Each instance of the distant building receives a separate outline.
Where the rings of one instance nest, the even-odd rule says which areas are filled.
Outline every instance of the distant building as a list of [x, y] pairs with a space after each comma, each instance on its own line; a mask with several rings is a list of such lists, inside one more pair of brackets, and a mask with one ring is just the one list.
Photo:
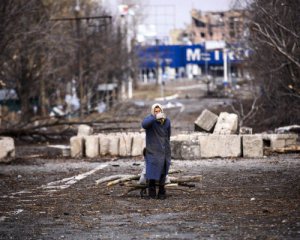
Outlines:
[[234, 10], [215, 12], [202, 12], [198, 10], [193, 9], [191, 12], [191, 16], [192, 22], [187, 31], [188, 31], [190, 40], [193, 44], [203, 43], [207, 41], [224, 41], [230, 44], [239, 42], [244, 36], [246, 27], [246, 20], [245, 16], [246, 12], [245, 10]]
[[170, 44], [164, 44], [160, 43], [145, 45], [138, 48], [138, 55], [140, 62], [140, 73], [141, 79], [145, 82], [156, 80], [161, 83], [165, 78], [170, 79], [180, 78], [197, 79], [212, 77], [213, 78], [221, 78], [224, 84], [232, 84], [238, 79], [247, 76], [247, 71], [244, 67], [244, 63], [249, 55], [249, 51], [244, 41], [247, 31], [247, 19], [245, 10], [234, 10], [215, 12], [203, 12], [193, 9], [191, 12], [191, 24], [184, 29], [173, 29], [170, 33], [169, 39]]

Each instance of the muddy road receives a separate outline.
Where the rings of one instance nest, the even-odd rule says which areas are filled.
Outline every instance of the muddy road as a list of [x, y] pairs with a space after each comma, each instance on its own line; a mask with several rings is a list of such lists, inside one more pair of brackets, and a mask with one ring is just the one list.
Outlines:
[[94, 184], [96, 180], [106, 176], [118, 174], [133, 174], [140, 173], [143, 163], [142, 158], [110, 159], [75, 159], [51, 156], [39, 147], [30, 147], [25, 152], [19, 152], [17, 157], [11, 164], [0, 164], [0, 182], [1, 186], [0, 207], [0, 239], [137, 239], [300, 239], [300, 154], [278, 155], [270, 156], [259, 159], [207, 159], [188, 161], [173, 161], [171, 169], [183, 171], [173, 176], [194, 175], [202, 174], [203, 178], [190, 193], [177, 190], [169, 190], [167, 200], [149, 200], [141, 199], [138, 190], [122, 196], [124, 189], [121, 185], [110, 188]]

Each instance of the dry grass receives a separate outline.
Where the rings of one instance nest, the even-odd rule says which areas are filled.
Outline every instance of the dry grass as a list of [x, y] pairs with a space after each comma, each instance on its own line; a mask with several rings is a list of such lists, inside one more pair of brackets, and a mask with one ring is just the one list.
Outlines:
[[[158, 86], [154, 85], [139, 85], [133, 92], [133, 97], [134, 99], [143, 100], [152, 100], [156, 98], [162, 97], [161, 87], [159, 84]], [[168, 90], [164, 90], [164, 96], [167, 96], [172, 95], [176, 93], [176, 91]]]

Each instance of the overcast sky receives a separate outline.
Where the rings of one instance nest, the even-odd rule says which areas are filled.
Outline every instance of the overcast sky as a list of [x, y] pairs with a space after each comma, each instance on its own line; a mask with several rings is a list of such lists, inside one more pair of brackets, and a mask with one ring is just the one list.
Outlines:
[[150, 0], [146, 1], [141, 2], [147, 2], [148, 7], [148, 11], [151, 17], [154, 15], [163, 16], [164, 14], [169, 15], [173, 15], [175, 27], [183, 27], [185, 23], [190, 23], [190, 13], [191, 9], [195, 8], [204, 11], [212, 11], [227, 10], [229, 9], [231, 0]]
[[[203, 11], [218, 11], [229, 10], [232, 0], [140, 0], [141, 4], [142, 11], [145, 12], [146, 18], [143, 22], [148, 25], [151, 24], [156, 26], [156, 29], [159, 35], [168, 34], [169, 30], [176, 28], [183, 28], [186, 24], [190, 24], [191, 21], [190, 12], [193, 8]], [[104, 0], [104, 2], [112, 8], [115, 9], [118, 4], [122, 3], [122, 0]]]

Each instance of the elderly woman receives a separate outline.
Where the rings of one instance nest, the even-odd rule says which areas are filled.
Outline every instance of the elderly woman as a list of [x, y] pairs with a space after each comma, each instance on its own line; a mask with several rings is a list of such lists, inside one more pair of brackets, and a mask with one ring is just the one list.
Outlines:
[[159, 181], [159, 189], [157, 197], [160, 199], [166, 199], [166, 193], [164, 185], [166, 176], [169, 170], [171, 158], [170, 142], [171, 128], [171, 123], [164, 113], [161, 105], [157, 103], [152, 106], [151, 110], [151, 114], [144, 118], [142, 122], [142, 126], [146, 131], [146, 150], [145, 154], [146, 168], [146, 177], [148, 181], [149, 187], [149, 198], [156, 198], [156, 181]]

